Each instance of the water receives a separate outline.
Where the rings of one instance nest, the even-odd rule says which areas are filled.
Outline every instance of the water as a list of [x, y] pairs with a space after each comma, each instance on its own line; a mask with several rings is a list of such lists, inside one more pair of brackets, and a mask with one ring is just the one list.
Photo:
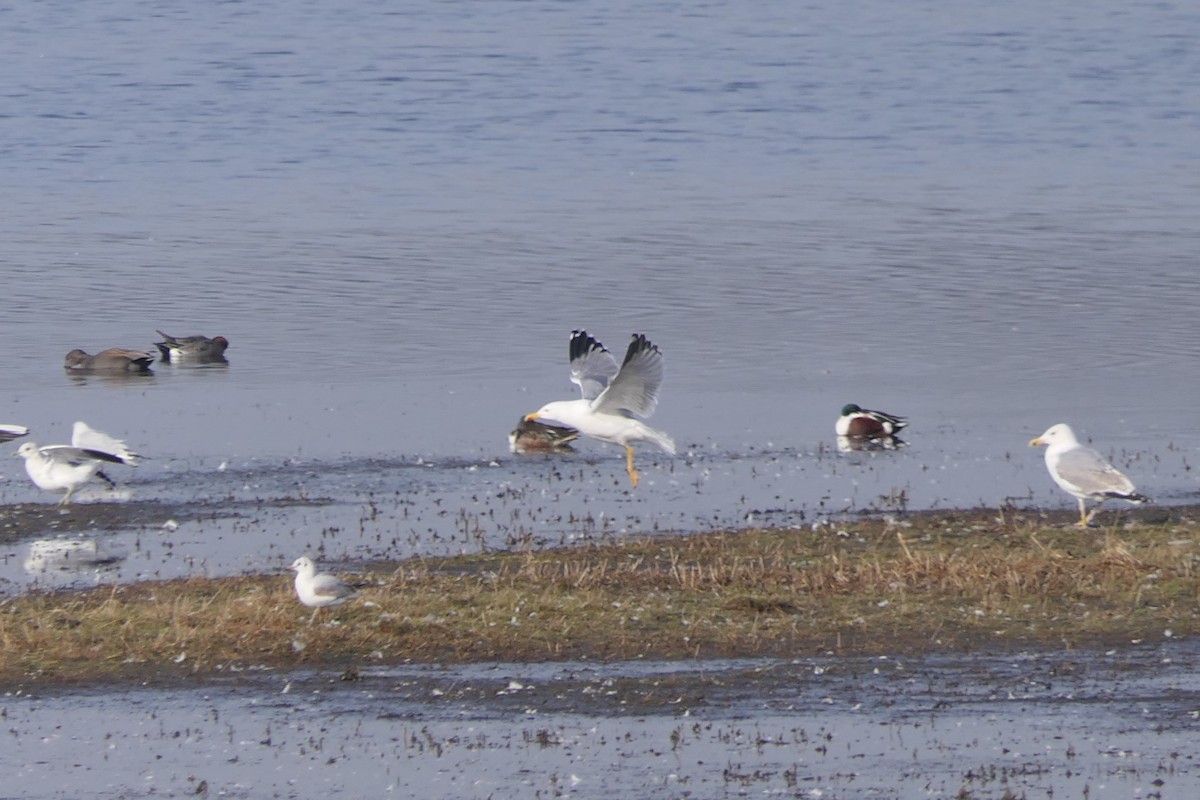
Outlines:
[[782, 661], [709, 662], [699, 669], [668, 663], [540, 665], [498, 664], [448, 669], [427, 666], [364, 670], [361, 675], [303, 674], [284, 676], [252, 670], [229, 675], [213, 687], [134, 687], [98, 692], [16, 692], [4, 701], [9, 782], [29, 798], [158, 796], [293, 797], [574, 797], [579, 798], [1016, 796], [1120, 797], [1193, 796], [1200, 785], [1194, 749], [1198, 693], [1193, 644], [1169, 642], [1120, 652], [929, 659], [821, 657]]
[[[17, 586], [276, 568], [307, 547], [343, 561], [657, 530], [698, 530], [753, 521], [807, 525], [844, 512], [986, 505], [1070, 508], [1025, 442], [1056, 421], [1070, 421], [1161, 504], [1195, 501], [1196, 377], [1186, 358], [1198, 348], [1197, 53], [1189, 45], [1200, 15], [1185, 6], [962, 6], [953, 14], [921, 4], [662, 5], [440, 2], [397, 8], [369, 3], [182, 7], [153, 2], [113, 2], [89, 7], [23, 6], [5, 11], [6, 214], [3, 219], [5, 421], [30, 425], [39, 444], [65, 441], [74, 418], [124, 437], [153, 459], [123, 480], [123, 498], [184, 504], [322, 497], [324, 505], [236, 524], [185, 524], [170, 538], [118, 536], [104, 570], [24, 571], [31, 545], [9, 544], [0, 578]], [[645, 331], [666, 353], [667, 379], [655, 423], [681, 442], [680, 458], [641, 454], [646, 485], [627, 494], [619, 450], [592, 442], [564, 466], [508, 456], [504, 437], [520, 415], [573, 392], [564, 368], [567, 332], [583, 326], [621, 353], [631, 331]], [[60, 358], [73, 347], [148, 346], [157, 327], [177, 335], [222, 333], [232, 341], [227, 369], [160, 368], [152, 378], [121, 381], [65, 377]], [[909, 447], [896, 453], [839, 456], [831, 450], [836, 410], [849, 401], [910, 416]], [[11, 461], [0, 484], [3, 502], [47, 502]], [[402, 508], [382, 529], [368, 523], [379, 496]]]

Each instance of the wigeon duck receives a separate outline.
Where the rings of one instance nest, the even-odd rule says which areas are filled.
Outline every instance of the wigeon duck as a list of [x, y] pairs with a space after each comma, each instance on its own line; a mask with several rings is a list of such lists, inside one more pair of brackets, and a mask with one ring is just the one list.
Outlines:
[[124, 348], [108, 348], [94, 355], [90, 355], [81, 349], [74, 349], [66, 355], [64, 365], [66, 369], [74, 371], [139, 372], [148, 372], [155, 358], [152, 353]]
[[175, 337], [158, 330], [157, 332], [165, 341], [154, 343], [160, 352], [163, 361], [172, 362], [219, 362], [225, 360], [224, 353], [230, 344], [224, 336], [209, 338], [201, 335], [182, 337]]

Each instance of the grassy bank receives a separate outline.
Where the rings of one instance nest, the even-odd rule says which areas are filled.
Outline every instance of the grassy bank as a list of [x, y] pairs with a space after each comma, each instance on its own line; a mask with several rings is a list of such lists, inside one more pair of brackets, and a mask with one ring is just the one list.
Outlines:
[[448, 661], [718, 657], [1081, 646], [1195, 635], [1200, 627], [1200, 523], [1190, 510], [1174, 510], [1153, 522], [1129, 521], [1085, 531], [1030, 515], [994, 512], [918, 514], [893, 523], [875, 520], [800, 530], [755, 530], [667, 538], [659, 537], [567, 549], [483, 555], [374, 565], [355, 579], [366, 584], [362, 599], [338, 609], [320, 611], [314, 623], [293, 594], [289, 573], [238, 578], [168, 581], [90, 590], [26, 595], [0, 603], [0, 680], [10, 686], [39, 681], [183, 676], [265, 666], [275, 668]]

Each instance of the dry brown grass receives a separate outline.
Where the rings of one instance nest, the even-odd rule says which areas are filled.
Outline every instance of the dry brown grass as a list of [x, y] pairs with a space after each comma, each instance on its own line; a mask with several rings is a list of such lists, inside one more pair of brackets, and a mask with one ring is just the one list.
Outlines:
[[1192, 635], [1200, 618], [1198, 525], [1186, 519], [1097, 531], [1055, 527], [983, 513], [921, 515], [899, 528], [875, 520], [805, 531], [757, 530], [683, 537], [639, 539], [602, 546], [416, 561], [372, 567], [362, 601], [320, 613], [314, 624], [295, 599], [287, 576], [157, 582], [72, 593], [32, 594], [0, 604], [0, 679], [10, 684], [29, 680], [182, 675], [261, 667], [441, 661], [660, 658], [806, 654], [818, 652], [906, 652], [971, 648], [1052, 647]]

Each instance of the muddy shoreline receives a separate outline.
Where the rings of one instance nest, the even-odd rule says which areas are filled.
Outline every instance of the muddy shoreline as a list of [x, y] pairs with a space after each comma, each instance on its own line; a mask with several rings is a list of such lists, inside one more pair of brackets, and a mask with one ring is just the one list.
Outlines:
[[[700, 534], [611, 537], [611, 541], [564, 547], [475, 552], [461, 556], [329, 565], [362, 584], [364, 599], [315, 621], [294, 599], [289, 575], [281, 573], [139, 582], [26, 593], [3, 600], [0, 632], [8, 641], [2, 669], [7, 686], [117, 684], [176, 686], [242, 672], [318, 669], [352, 679], [389, 664], [612, 663], [649, 659], [689, 664], [726, 659], [957, 655], [1001, 656], [1024, 652], [1050, 653], [1175, 641], [1199, 631], [1193, 564], [1200, 537], [1200, 507], [1180, 506], [1107, 513], [1105, 527], [1085, 531], [1070, 526], [1071, 513], [985, 509], [852, 518], [803, 529], [752, 529]], [[279, 506], [274, 502], [180, 506], [146, 503], [6, 507], [2, 513], [9, 536], [51, 524], [76, 525], [76, 530], [158, 528], [162, 519], [253, 515]]]

